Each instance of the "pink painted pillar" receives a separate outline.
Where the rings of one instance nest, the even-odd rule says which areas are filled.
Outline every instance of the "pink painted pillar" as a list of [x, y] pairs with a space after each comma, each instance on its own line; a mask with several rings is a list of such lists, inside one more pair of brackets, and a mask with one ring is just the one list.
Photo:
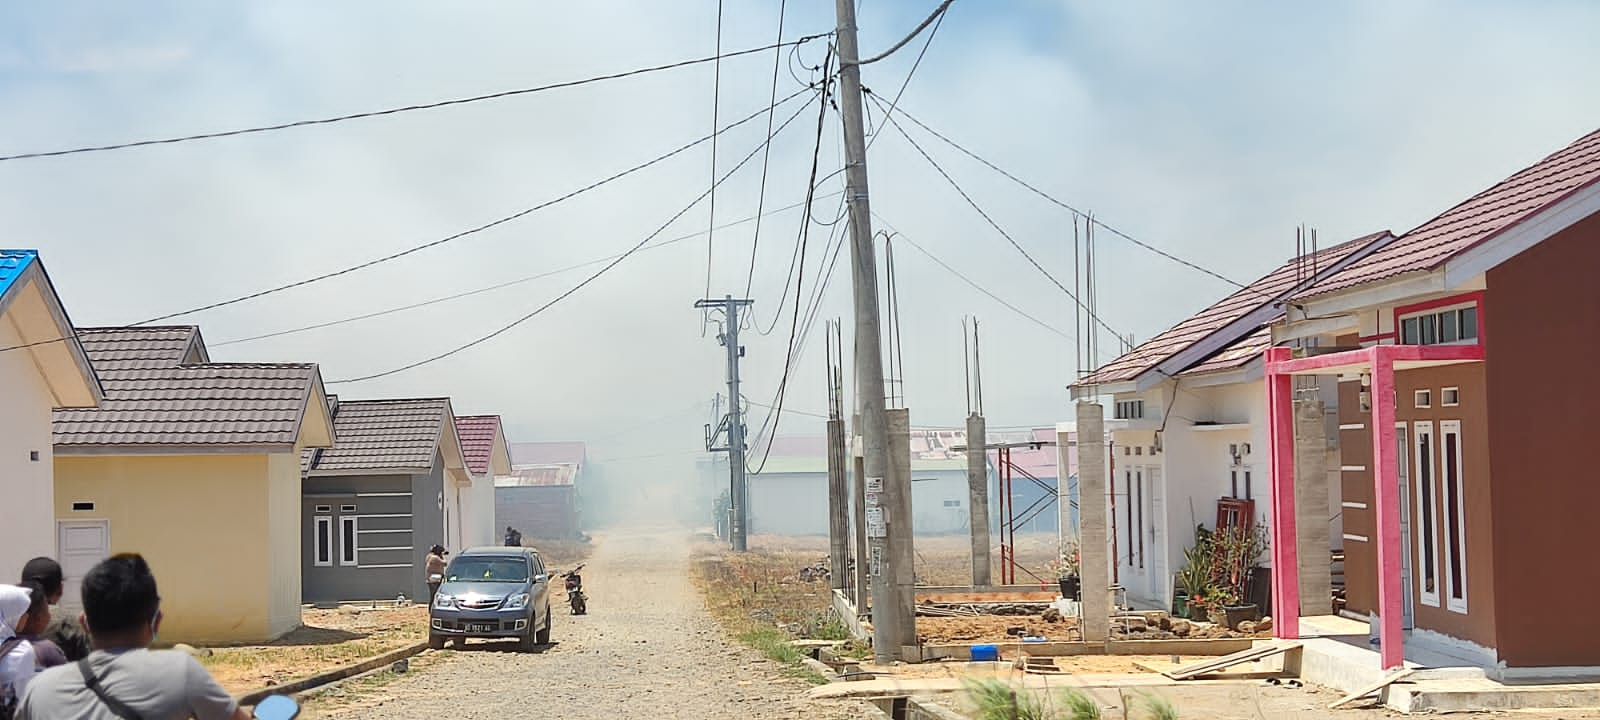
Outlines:
[[1385, 670], [1403, 666], [1403, 641], [1402, 556], [1401, 537], [1395, 416], [1396, 406], [1393, 358], [1389, 351], [1396, 346], [1378, 345], [1371, 348], [1371, 412], [1373, 447], [1373, 466], [1376, 533], [1373, 539], [1377, 547], [1379, 631], [1382, 665]]
[[1270, 348], [1265, 351], [1267, 404], [1271, 470], [1271, 498], [1272, 516], [1270, 545], [1272, 564], [1271, 571], [1275, 638], [1294, 639], [1299, 637], [1299, 592], [1294, 493], [1294, 444], [1293, 375], [1272, 372], [1272, 363], [1290, 360], [1293, 352], [1288, 348]]

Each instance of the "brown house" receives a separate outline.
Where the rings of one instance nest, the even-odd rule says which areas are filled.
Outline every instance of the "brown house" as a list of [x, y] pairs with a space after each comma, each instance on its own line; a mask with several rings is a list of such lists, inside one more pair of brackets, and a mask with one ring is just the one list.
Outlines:
[[[1268, 350], [1268, 394], [1274, 426], [1274, 498], [1277, 517], [1293, 517], [1293, 483], [1292, 427], [1287, 421], [1293, 375], [1338, 376], [1347, 612], [1378, 617], [1385, 667], [1399, 665], [1404, 643], [1420, 643], [1471, 656], [1509, 676], [1556, 676], [1590, 672], [1600, 664], [1600, 625], [1582, 621], [1600, 587], [1600, 571], [1588, 553], [1597, 538], [1592, 511], [1600, 502], [1592, 458], [1582, 451], [1592, 434], [1583, 418], [1600, 403], [1600, 387], [1583, 380], [1600, 345], [1600, 292], [1593, 277], [1600, 266], [1600, 131], [1596, 131], [1463, 202], [1295, 297], [1273, 339], [1322, 347], [1297, 354], [1282, 346]], [[1299, 581], [1292, 572], [1274, 578], [1280, 608], [1293, 607]], [[1294, 542], [1274, 543], [1274, 563], [1295, 556]], [[1280, 635], [1297, 633], [1295, 618], [1280, 618]], [[1291, 539], [1295, 529], [1280, 522], [1273, 530]]]

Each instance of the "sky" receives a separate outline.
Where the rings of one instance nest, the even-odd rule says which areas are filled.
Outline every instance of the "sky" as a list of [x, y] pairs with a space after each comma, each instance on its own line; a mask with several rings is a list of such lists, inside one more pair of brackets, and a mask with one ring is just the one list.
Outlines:
[[[1325, 245], [1381, 229], [1404, 231], [1600, 125], [1592, 68], [1600, 66], [1600, 5], [1584, 2], [1103, 3], [1048, 0], [956, 0], [903, 94], [902, 110], [996, 164], [1126, 234], [1244, 283], [1291, 257], [1296, 227], [1314, 227]], [[553, 199], [709, 134], [715, 110], [724, 125], [767, 108], [776, 69], [779, 99], [819, 76], [826, 41], [745, 56], [710, 64], [460, 106], [242, 137], [0, 163], [0, 246], [38, 249], [76, 325], [126, 324], [247, 294], [437, 240]], [[285, 2], [9, 3], [0, 14], [0, 155], [196, 133], [351, 113], [565, 81], [715, 54], [719, 5], [713, 0], [535, 3]], [[818, 144], [816, 106], [801, 98], [777, 108], [776, 123], [801, 112], [762, 154], [703, 201], [655, 237], [678, 241], [642, 251], [518, 327], [452, 357], [377, 380], [329, 385], [347, 398], [450, 396], [458, 413], [501, 413], [513, 441], [587, 440], [591, 459], [642, 472], [688, 472], [724, 381], [724, 356], [695, 299], [749, 292], [755, 303], [743, 373], [755, 432], [783, 377], [795, 293], [781, 302], [801, 225], [797, 209], [724, 229], [704, 231], [802, 201], [817, 148], [821, 223], [839, 215], [840, 116], [829, 109]], [[374, 312], [533, 276], [617, 254], [644, 240], [711, 185], [712, 151], [707, 143], [650, 168], [488, 230], [334, 279], [170, 321], [199, 324], [216, 361], [317, 362], [328, 382], [392, 370], [484, 336], [572, 289], [597, 264], [410, 311], [250, 342], [226, 342]], [[985, 408], [991, 427], [1048, 424], [1070, 416], [1065, 387], [1075, 372], [1072, 301], [1021, 256], [890, 126], [874, 139], [867, 161], [875, 226], [893, 228], [906, 402], [915, 425], [955, 425], [964, 415], [961, 319], [982, 321]], [[1097, 235], [1099, 316], [1118, 331], [1144, 340], [1231, 291], [1231, 285], [1159, 257], [1103, 231]], [[1073, 217], [928, 135], [901, 122], [998, 225], [1070, 288]], [[826, 400], [820, 319], [790, 371], [779, 433], [819, 433]], [[872, 55], [898, 41], [937, 4], [931, 0], [860, 0], [861, 48]], [[723, 0], [722, 50], [758, 48], [777, 39], [780, 1]], [[873, 94], [892, 98], [924, 44], [922, 37], [862, 73]], [[765, 117], [719, 137], [715, 166], [724, 174], [766, 139]], [[832, 30], [832, 2], [786, 2], [784, 39]], [[823, 289], [819, 318], [851, 316], [847, 252]], [[811, 227], [802, 278], [808, 303], [826, 266], [831, 225]], [[937, 265], [919, 247], [1054, 330], [1026, 319]]]

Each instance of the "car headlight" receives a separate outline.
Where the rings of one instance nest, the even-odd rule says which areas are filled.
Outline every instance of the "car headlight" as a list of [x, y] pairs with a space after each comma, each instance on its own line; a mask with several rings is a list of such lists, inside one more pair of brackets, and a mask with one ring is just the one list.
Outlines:
[[437, 594], [434, 599], [433, 606], [437, 608], [451, 608], [454, 601], [454, 597], [446, 594]]
[[519, 609], [527, 607], [531, 596], [527, 593], [514, 595], [509, 597], [503, 607], [506, 609]]

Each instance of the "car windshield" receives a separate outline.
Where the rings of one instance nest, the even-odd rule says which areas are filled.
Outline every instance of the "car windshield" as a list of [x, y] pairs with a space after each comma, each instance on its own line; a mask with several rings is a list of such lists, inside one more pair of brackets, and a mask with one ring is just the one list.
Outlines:
[[526, 582], [529, 577], [529, 564], [525, 559], [514, 557], [459, 557], [447, 567], [446, 578], [447, 582], [498, 582], [517, 583]]

